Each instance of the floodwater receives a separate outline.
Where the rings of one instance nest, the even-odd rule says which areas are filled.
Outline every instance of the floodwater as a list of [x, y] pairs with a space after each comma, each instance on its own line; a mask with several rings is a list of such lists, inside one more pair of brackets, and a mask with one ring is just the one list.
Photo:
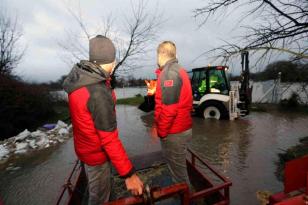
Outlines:
[[[134, 97], [139, 94], [143, 96], [146, 95], [147, 90], [145, 86], [141, 86], [139, 87], [130, 87], [116, 88], [115, 91], [117, 98], [118, 99], [120, 99]], [[63, 100], [67, 101], [68, 99], [67, 93], [63, 90], [58, 90], [60, 91], [51, 91], [50, 94], [55, 98], [59, 100]]]
[[231, 204], [238, 205], [244, 205], [248, 204], [252, 205], [259, 204], [256, 198], [256, 192], [260, 190], [267, 190], [274, 193], [282, 190], [284, 185], [276, 179], [275, 174], [276, 167], [275, 163], [278, 159], [277, 154], [293, 145], [297, 144], [299, 138], [308, 136], [308, 116], [302, 116], [294, 114], [268, 113], [251, 113], [251, 115], [235, 121], [212, 121], [195, 118], [194, 120], [192, 149], [196, 151], [201, 157], [208, 160], [211, 164], [216, 166], [224, 175], [230, 178], [233, 184], [231, 188]]
[[[308, 136], [308, 116], [297, 114], [283, 114], [275, 112], [271, 113], [254, 113], [244, 118], [234, 121], [220, 121], [204, 120], [194, 116], [193, 137], [190, 147], [202, 158], [206, 159], [233, 182], [231, 189], [231, 205], [257, 205], [256, 191], [265, 190], [276, 192], [282, 190], [282, 183], [277, 180], [274, 173], [276, 168], [275, 163], [278, 159], [277, 154], [291, 146], [297, 144], [299, 138]], [[32, 205], [47, 204], [54, 204], [61, 187], [76, 160], [71, 139], [61, 145], [24, 156], [12, 159], [5, 164], [0, 166], [0, 194], [5, 204], [11, 205], [20, 204]], [[152, 153], [160, 150], [160, 141], [152, 135], [156, 132], [152, 129], [153, 113], [144, 113], [133, 106], [118, 106], [117, 111], [120, 136], [128, 153], [131, 157], [141, 155], [146, 157], [146, 153]], [[11, 166], [20, 168], [12, 171], [4, 169], [10, 163]]]

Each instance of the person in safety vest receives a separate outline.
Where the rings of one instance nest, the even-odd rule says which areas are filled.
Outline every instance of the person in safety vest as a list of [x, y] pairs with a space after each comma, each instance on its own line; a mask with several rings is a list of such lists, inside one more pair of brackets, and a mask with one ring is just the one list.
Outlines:
[[205, 93], [206, 89], [206, 78], [202, 79], [202, 80], [199, 87], [198, 86], [198, 90], [201, 96]]

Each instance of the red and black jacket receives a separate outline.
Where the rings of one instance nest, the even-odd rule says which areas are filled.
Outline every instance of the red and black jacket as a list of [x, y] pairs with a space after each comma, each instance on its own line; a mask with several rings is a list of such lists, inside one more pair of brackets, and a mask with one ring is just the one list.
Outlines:
[[180, 133], [189, 129], [192, 127], [192, 120], [191, 115], [193, 99], [192, 98], [192, 92], [190, 80], [188, 75], [186, 71], [179, 65], [177, 60], [174, 59], [167, 62], [161, 70], [162, 70], [158, 78], [156, 91], [155, 98], [155, 110], [154, 115], [157, 128], [157, 132], [160, 137], [165, 137], [169, 134], [173, 134]]
[[70, 112], [73, 128], [75, 151], [79, 159], [86, 164], [92, 166], [103, 164], [108, 160], [110, 160], [121, 177], [129, 177], [134, 173], [134, 169], [119, 138], [118, 134], [115, 107], [115, 95], [108, 82], [109, 74], [100, 69], [97, 65], [87, 61], [81, 61], [80, 63], [76, 64], [64, 82], [63, 86], [68, 95]]

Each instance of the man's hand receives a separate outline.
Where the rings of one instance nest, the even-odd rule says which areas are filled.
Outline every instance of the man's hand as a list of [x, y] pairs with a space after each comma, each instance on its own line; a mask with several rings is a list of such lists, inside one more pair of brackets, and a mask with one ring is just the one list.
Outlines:
[[152, 126], [150, 130], [150, 136], [153, 137], [158, 137], [157, 130], [158, 129], [154, 126]]
[[125, 183], [127, 188], [127, 190], [132, 191], [130, 192], [134, 195], [141, 195], [143, 191], [143, 183], [140, 179], [136, 174], [135, 174], [130, 177], [125, 179]]

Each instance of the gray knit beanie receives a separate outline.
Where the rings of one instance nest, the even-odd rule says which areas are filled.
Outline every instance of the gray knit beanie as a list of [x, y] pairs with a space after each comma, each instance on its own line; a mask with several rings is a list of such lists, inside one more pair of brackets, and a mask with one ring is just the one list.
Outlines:
[[110, 39], [106, 37], [101, 35], [97, 35], [97, 36], [91, 39], [90, 38], [89, 47], [89, 61], [98, 64], [107, 64], [112, 63], [115, 59], [115, 49], [114, 45]]

